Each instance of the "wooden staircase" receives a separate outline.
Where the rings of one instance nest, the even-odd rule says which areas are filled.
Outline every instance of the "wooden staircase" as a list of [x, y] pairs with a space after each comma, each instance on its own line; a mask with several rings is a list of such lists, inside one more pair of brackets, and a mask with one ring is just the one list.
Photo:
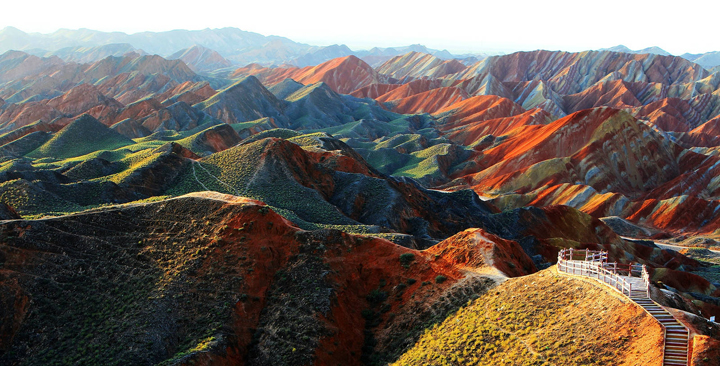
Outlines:
[[[614, 263], [607, 263], [607, 252], [601, 251], [563, 249], [558, 256], [558, 271], [566, 273], [594, 278], [617, 290], [642, 307], [660, 323], [664, 330], [664, 352], [663, 365], [674, 366], [689, 366], [689, 330], [669, 312], [649, 297], [648, 275], [644, 266], [639, 270], [632, 265], [624, 269], [628, 276], [620, 274], [621, 265]], [[633, 273], [637, 274], [640, 270], [640, 277], [633, 277]], [[578, 255], [586, 260], [579, 260], [575, 259]]]
[[632, 300], [642, 307], [650, 314], [661, 323], [665, 332], [664, 365], [688, 365], [689, 335], [687, 328], [674, 318], [670, 313], [647, 296], [644, 280], [636, 277], [628, 277], [627, 280], [632, 286], [630, 298]]

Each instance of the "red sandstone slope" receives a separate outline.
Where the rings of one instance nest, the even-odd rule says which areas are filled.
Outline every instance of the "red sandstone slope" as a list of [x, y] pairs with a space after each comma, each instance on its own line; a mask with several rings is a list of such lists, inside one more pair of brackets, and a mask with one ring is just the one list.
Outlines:
[[444, 61], [432, 55], [413, 51], [406, 54], [397, 56], [392, 58], [376, 68], [378, 73], [400, 80], [408, 80], [426, 78], [439, 78], [450, 74], [454, 74], [465, 70], [467, 67], [457, 60], [452, 60]]
[[381, 95], [373, 98], [380, 102], [388, 102], [409, 97], [441, 87], [443, 86], [442, 82], [438, 80], [431, 80], [424, 79], [420, 80], [414, 80], [405, 84], [403, 84]]
[[[524, 131], [511, 137], [495, 148], [485, 151], [482, 160], [484, 171], [472, 180], [485, 187], [504, 185], [514, 180], [530, 183], [533, 188], [543, 184], [549, 184], [557, 179], [575, 181], [580, 178], [601, 190], [607, 186], [628, 194], [635, 194], [646, 191], [673, 178], [680, 171], [674, 145], [660, 144], [655, 140], [642, 137], [649, 129], [636, 121], [629, 114], [608, 108], [601, 108], [582, 111], [546, 125]], [[546, 162], [546, 166], [538, 166], [529, 182], [523, 177], [528, 177], [527, 170], [542, 162]], [[629, 140], [643, 142], [632, 149], [624, 148]], [[550, 160], [567, 157], [571, 160], [564, 162]], [[614, 151], [623, 151], [622, 155], [613, 158]]]
[[439, 256], [453, 264], [458, 268], [472, 270], [484, 267], [494, 267], [507, 276], [514, 277], [532, 273], [537, 270], [534, 264], [520, 246], [516, 242], [503, 239], [480, 229], [468, 229], [449, 238], [426, 250], [426, 252]]
[[302, 68], [262, 68], [255, 65], [251, 65], [238, 69], [230, 77], [237, 78], [250, 75], [256, 76], [265, 85], [269, 87], [289, 78], [306, 85], [319, 82], [323, 82], [336, 92], [346, 94], [371, 84], [387, 82], [387, 77], [380, 75], [365, 62], [354, 56], [348, 56], [328, 61], [319, 65]]
[[[606, 106], [617, 108], [639, 108], [652, 103], [660, 103], [663, 98], [678, 98], [690, 106], [676, 106], [669, 110], [659, 105], [649, 107], [636, 114], [639, 118], [648, 119], [663, 127], [679, 131], [686, 131], [720, 114], [720, 104], [712, 93], [719, 89], [718, 77], [710, 75], [699, 66], [679, 57], [652, 55], [641, 55], [599, 51], [576, 53], [541, 51], [533, 51], [493, 57], [481, 61], [466, 70], [443, 76], [442, 86], [457, 86], [471, 95], [496, 95], [510, 99], [528, 109], [536, 107], [542, 108], [552, 115], [559, 117], [587, 108]], [[414, 80], [408, 75], [435, 64], [417, 54], [408, 54], [397, 57], [378, 68], [381, 73], [386, 72], [404, 80]], [[377, 98], [383, 93], [366, 94], [362, 95]], [[679, 102], [670, 101], [674, 105]]]
[[161, 101], [162, 101], [164, 105], [171, 105], [178, 101], [184, 102], [190, 105], [196, 104], [205, 100], [211, 97], [217, 93], [207, 82], [192, 82], [188, 81], [178, 85], [171, 89], [163, 93], [156, 98]]
[[404, 85], [398, 84], [370, 84], [354, 91], [349, 94], [359, 98], [371, 98], [375, 99], [395, 89], [402, 87]]
[[[608, 216], [621, 216], [633, 222], [664, 231], [686, 230], [696, 232], [711, 232], [720, 227], [720, 221], [715, 215], [720, 189], [717, 177], [720, 177], [720, 160], [716, 157], [703, 155], [683, 149], [636, 120], [626, 112], [608, 108], [600, 108], [581, 111], [546, 125], [527, 126], [515, 129], [508, 137], [474, 158], [474, 171], [453, 184], [465, 183], [480, 193], [505, 194], [509, 196], [499, 199], [502, 207], [517, 207], [527, 205], [541, 206], [567, 204], [599, 217]], [[474, 141], [466, 128], [448, 133], [449, 138], [459, 141]]]
[[623, 81], [619, 80], [617, 81], [602, 83], [598, 83], [576, 94], [570, 95], [564, 97], [566, 111], [572, 112], [595, 107], [607, 106], [619, 109], [641, 106], [642, 104], [631, 90], [631, 85]]
[[223, 58], [218, 52], [199, 45], [193, 45], [192, 47], [179, 51], [168, 57], [169, 60], [180, 59], [194, 71], [208, 71], [231, 66], [231, 62]]
[[453, 79], [467, 79], [478, 75], [489, 74], [503, 82], [516, 82], [537, 79], [546, 81], [559, 94], [575, 94], [602, 80], [610, 81], [621, 80], [632, 82], [639, 81], [665, 83], [687, 83], [697, 81], [706, 77], [710, 74], [698, 65], [679, 57], [648, 54], [634, 54], [605, 51], [588, 51], [577, 53], [542, 51], [519, 52], [508, 55], [490, 57], [477, 63], [463, 72], [453, 75]]
[[[430, 90], [426, 92], [416, 94], [405, 98], [393, 100], [390, 104], [393, 112], [405, 114], [434, 113], [456, 103], [467, 99], [467, 93], [460, 89], [453, 87], [444, 87]], [[379, 101], [382, 97], [377, 99]]]
[[526, 112], [523, 108], [508, 99], [495, 96], [476, 96], [446, 107], [437, 111], [433, 114], [439, 119], [441, 130], [446, 130], [476, 122], [484, 121], [496, 118], [515, 116]]
[[[485, 291], [493, 282], [468, 272], [490, 265], [489, 261], [465, 261], [462, 270], [456, 266], [459, 256], [477, 256], [472, 248], [464, 246], [461, 239], [448, 238], [445, 245], [454, 250], [441, 253], [409, 250], [381, 239], [359, 237], [332, 230], [303, 232], [259, 202], [238, 197], [204, 193], [150, 204], [104, 209], [83, 215], [40, 221], [15, 221], [2, 224], [2, 235], [16, 235], [0, 245], [3, 261], [0, 277], [3, 321], [0, 349], [6, 352], [1, 360], [38, 362], [42, 356], [68, 339], [78, 340], [74, 322], [41, 322], [50, 309], [55, 309], [54, 318], [66, 319], [90, 310], [92, 306], [113, 308], [120, 302], [125, 305], [122, 319], [85, 313], [84, 324], [100, 327], [110, 324], [113, 336], [97, 333], [83, 339], [91, 344], [119, 344], [98, 356], [101, 361], [116, 360], [162, 362], [211, 336], [216, 340], [205, 347], [188, 352], [180, 364], [240, 364], [289, 360], [296, 363], [361, 365], [360, 355], [372, 351], [372, 347], [363, 349], [368, 332], [381, 340], [377, 347], [388, 347], [394, 336], [416, 337], [420, 334], [406, 333], [432, 316], [440, 316], [455, 309], [442, 306], [443, 297]], [[506, 267], [513, 263], [513, 274], [527, 274], [536, 269], [517, 244], [483, 234], [482, 245], [493, 253], [490, 257], [511, 261], [497, 264]], [[59, 278], [69, 284], [84, 282], [85, 286], [46, 286], [49, 278]], [[86, 360], [87, 354], [73, 348], [65, 354], [77, 360]], [[42, 327], [48, 332], [23, 349], [25, 342]], [[113, 256], [100, 255], [110, 248], [122, 249]], [[517, 249], [509, 254], [495, 251], [510, 247]], [[127, 347], [139, 341], [152, 347]], [[185, 323], [189, 325], [169, 328], [160, 325]], [[94, 304], [82, 303], [90, 294]], [[424, 302], [413, 304], [412, 299], [422, 297]], [[93, 266], [87, 266], [88, 255], [92, 257]], [[282, 326], [290, 331], [272, 332]], [[116, 284], [123, 292], [112, 291]]]
[[97, 87], [87, 84], [82, 84], [73, 88], [64, 94], [50, 100], [20, 104], [14, 104], [1, 112], [0, 117], [0, 126], [7, 128], [18, 128], [40, 120], [44, 122], [50, 122], [59, 117], [77, 116], [84, 113], [88, 113], [101, 120], [108, 123], [113, 122], [118, 113], [124, 106], [113, 98], [107, 98]]
[[[537, 108], [517, 115], [506, 117], [502, 117], [468, 123], [445, 131], [447, 138], [456, 143], [467, 146], [477, 147], [481, 149], [488, 147], [480, 140], [489, 135], [492, 135], [496, 137], [516, 132], [520, 132], [522, 127], [549, 123], [552, 119], [546, 111]], [[493, 143], [495, 139], [487, 141], [487, 145]]]
[[694, 134], [700, 134], [704, 133], [713, 136], [720, 136], [720, 116], [714, 118], [699, 126], [695, 128], [690, 132]]

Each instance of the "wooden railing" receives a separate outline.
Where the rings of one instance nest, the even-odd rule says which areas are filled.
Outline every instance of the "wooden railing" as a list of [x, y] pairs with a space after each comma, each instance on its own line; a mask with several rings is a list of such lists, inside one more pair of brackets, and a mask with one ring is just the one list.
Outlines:
[[[607, 251], [577, 250], [572, 249], [562, 249], [558, 254], [558, 270], [567, 273], [581, 275], [594, 278], [609, 285], [629, 297], [632, 292], [632, 284], [626, 281], [619, 272], [624, 272], [625, 266], [617, 263], [607, 263]], [[627, 272], [631, 274], [633, 271], [633, 267], [629, 265]], [[579, 257], [584, 259], [574, 259]]]
[[649, 287], [650, 282], [650, 278], [649, 274], [645, 265], [642, 265], [641, 273], [641, 277], [645, 283], [646, 287], [646, 290], [648, 298], [651, 298], [650, 289], [650, 285]]

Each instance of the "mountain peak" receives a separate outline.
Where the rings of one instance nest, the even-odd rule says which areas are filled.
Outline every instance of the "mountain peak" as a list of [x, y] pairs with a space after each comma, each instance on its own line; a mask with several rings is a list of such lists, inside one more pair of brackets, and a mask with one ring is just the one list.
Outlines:
[[194, 44], [193, 46], [176, 52], [168, 57], [169, 60], [179, 59], [185, 63], [191, 69], [198, 72], [214, 70], [231, 66], [231, 62], [221, 56], [218, 52], [199, 44]]

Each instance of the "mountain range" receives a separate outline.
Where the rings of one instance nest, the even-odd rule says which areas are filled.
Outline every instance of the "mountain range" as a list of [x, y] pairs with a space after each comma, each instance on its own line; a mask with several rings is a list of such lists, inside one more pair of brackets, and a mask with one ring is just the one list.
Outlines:
[[720, 315], [720, 243], [720, 74], [684, 57], [661, 54], [663, 50], [536, 51], [463, 59], [417, 46], [354, 53], [342, 44], [321, 48], [232, 29], [154, 33], [163, 44], [150, 42], [150, 32], [131, 35], [80, 30], [38, 35], [7, 28], [0, 33], [0, 46], [26, 48], [0, 54], [0, 364], [282, 365], [489, 364], [610, 364], [649, 365], [662, 358], [663, 328], [639, 306], [598, 283], [560, 274], [555, 266], [562, 248], [604, 250], [610, 262], [645, 264], [653, 300], [676, 313], [691, 327], [693, 365], [720, 365], [720, 329], [707, 318]]
[[[156, 54], [170, 59], [179, 58], [190, 50], [201, 53], [206, 49], [212, 50], [225, 60], [219, 60], [217, 55], [212, 57], [220, 63], [210, 63], [211, 69], [224, 67], [227, 62], [237, 65], [256, 63], [267, 65], [278, 65], [285, 64], [302, 67], [319, 64], [334, 58], [352, 55], [363, 58], [373, 65], [383, 62], [392, 57], [412, 51], [430, 53], [444, 59], [451, 59], [456, 57], [446, 51], [431, 50], [421, 45], [415, 45], [392, 48], [375, 48], [365, 51], [352, 51], [346, 45], [314, 46], [295, 42], [287, 38], [275, 36], [266, 36], [233, 28], [207, 29], [194, 31], [184, 30], [176, 30], [164, 32], [142, 32], [128, 35], [120, 32], [104, 32], [87, 29], [72, 30], [62, 29], [49, 34], [27, 33], [11, 26], [0, 30], [0, 53], [12, 50], [24, 51], [37, 56], [57, 56], [66, 61], [75, 62], [88, 62], [97, 61], [108, 56], [121, 56], [129, 52]], [[464, 55], [458, 57], [483, 57], [485, 55]], [[207, 65], [197, 70], [208, 72]]]
[[[201, 66], [196, 71], [205, 72], [225, 67], [227, 63], [242, 66], [255, 63], [267, 66], [288, 65], [300, 67], [313, 66], [335, 58], [353, 55], [362, 59], [375, 68], [391, 58], [411, 52], [430, 54], [443, 60], [457, 59], [467, 65], [492, 55], [485, 53], [454, 55], [446, 50], [434, 50], [418, 44], [403, 47], [375, 48], [354, 51], [344, 45], [314, 46], [295, 42], [285, 37], [263, 35], [234, 28], [191, 30], [177, 30], [162, 32], [143, 32], [131, 34], [80, 29], [76, 30], [62, 29], [49, 34], [27, 33], [13, 27], [6, 27], [0, 31], [0, 53], [12, 50], [23, 51], [41, 57], [57, 56], [66, 61], [83, 63], [97, 61], [108, 56], [121, 56], [129, 52], [156, 54], [168, 58], [178, 58], [189, 49], [199, 53], [215, 51], [218, 55], [211, 56], [216, 62]], [[720, 65], [720, 50], [701, 54], [684, 54], [679, 56], [709, 69]], [[637, 51], [621, 45], [599, 50], [625, 53], [671, 55], [666, 51], [658, 47], [648, 47]]]

